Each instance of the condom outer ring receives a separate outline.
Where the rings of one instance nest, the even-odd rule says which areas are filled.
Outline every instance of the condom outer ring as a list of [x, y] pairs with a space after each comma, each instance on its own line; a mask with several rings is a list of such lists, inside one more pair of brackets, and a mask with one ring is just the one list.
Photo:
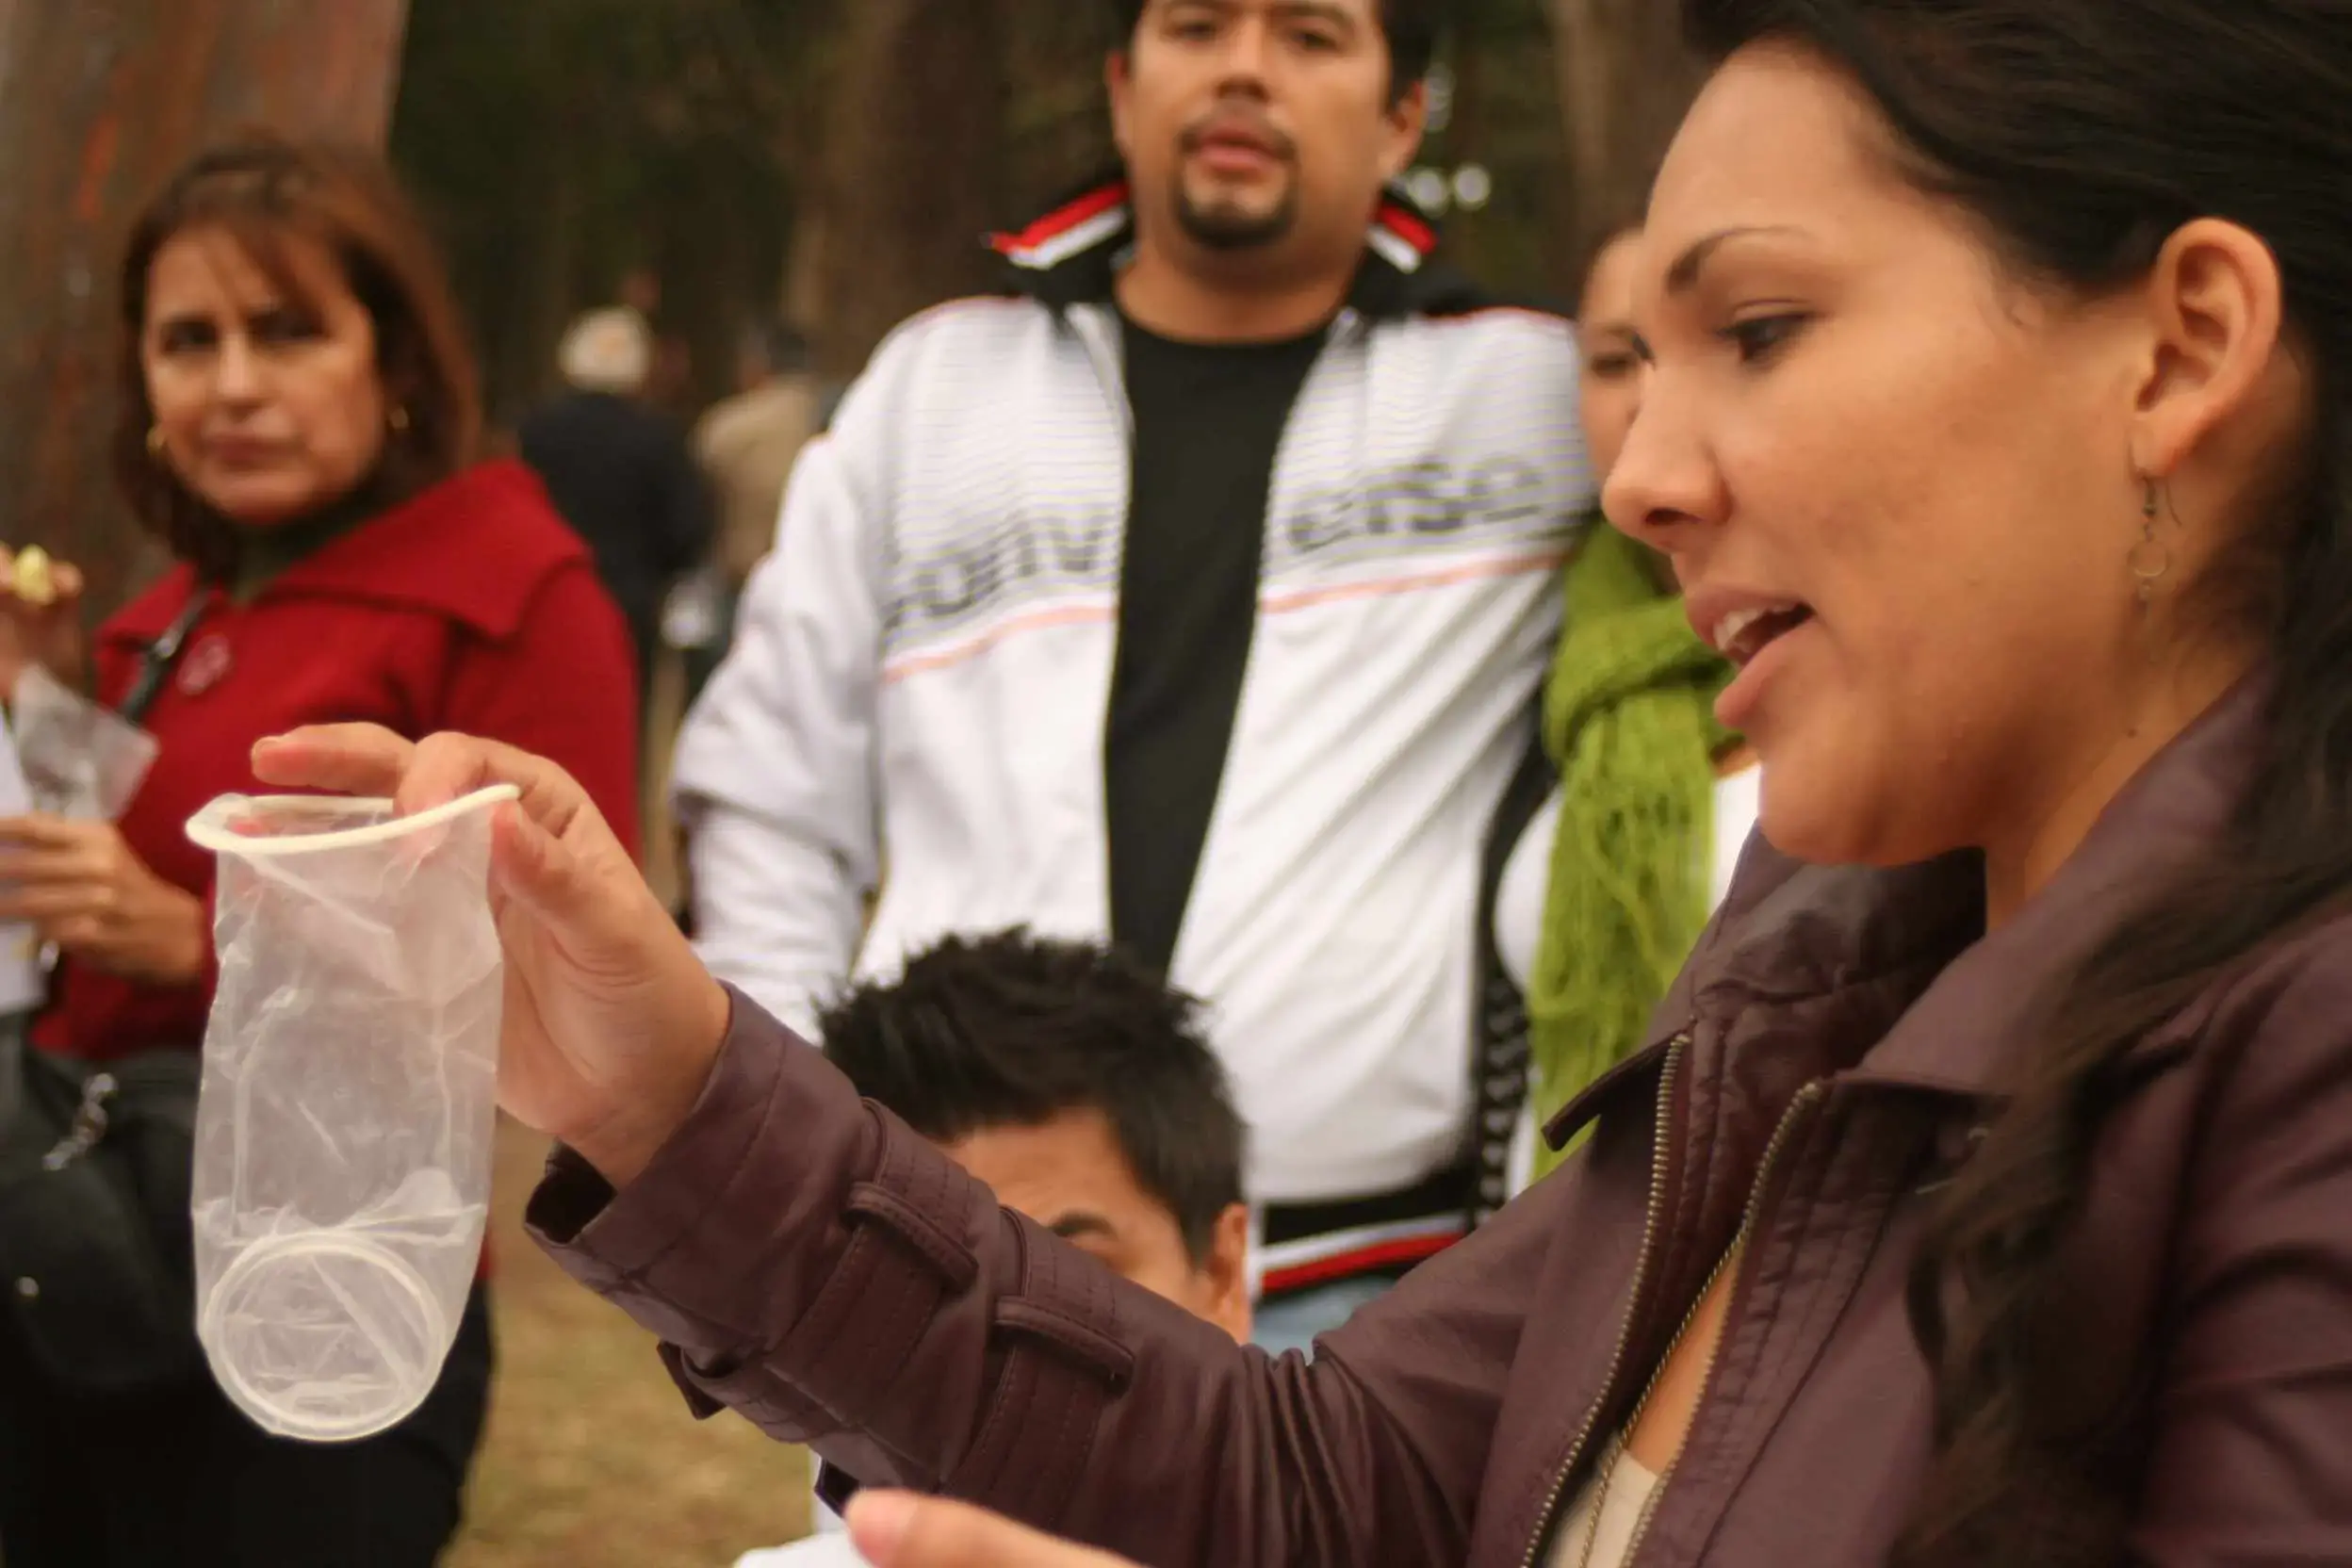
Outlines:
[[[413, 1266], [392, 1250], [362, 1237], [331, 1231], [308, 1231], [254, 1241], [238, 1255], [208, 1294], [199, 1330], [217, 1378], [233, 1401], [267, 1429], [281, 1436], [319, 1444], [345, 1443], [371, 1437], [399, 1424], [421, 1406], [438, 1380], [451, 1337], [445, 1313]], [[220, 1345], [220, 1334], [233, 1307], [270, 1284], [269, 1273], [302, 1260], [319, 1262], [335, 1260], [366, 1266], [399, 1286], [395, 1310], [407, 1309], [419, 1344], [428, 1348], [428, 1374], [416, 1379], [416, 1388], [397, 1399], [335, 1416], [325, 1416], [289, 1405], [255, 1384]]]
[[192, 841], [207, 851], [251, 858], [286, 857], [390, 842], [490, 807], [520, 799], [517, 786], [498, 783], [427, 810], [357, 827], [307, 834], [258, 836], [237, 833], [227, 825], [237, 812], [276, 808], [318, 810], [321, 806], [342, 806], [363, 812], [371, 809], [388, 813], [393, 804], [386, 799], [307, 795], [224, 796], [210, 803], [188, 822], [185, 831]]

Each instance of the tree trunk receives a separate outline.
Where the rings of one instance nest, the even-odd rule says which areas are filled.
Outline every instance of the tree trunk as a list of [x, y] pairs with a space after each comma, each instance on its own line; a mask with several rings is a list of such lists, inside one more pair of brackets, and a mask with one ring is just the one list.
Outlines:
[[0, 542], [39, 543], [83, 564], [90, 576], [92, 609], [110, 608], [155, 561], [115, 499], [107, 466], [108, 438], [116, 413], [117, 254], [131, 219], [174, 167], [220, 131], [247, 122], [381, 142], [388, 116], [407, 0], [0, 0]]
[[995, 7], [979, 0], [858, 0], [851, 12], [826, 147], [829, 171], [817, 264], [823, 270], [825, 309], [810, 322], [822, 371], [853, 374], [887, 332], [912, 313], [987, 286], [992, 268], [981, 241], [1001, 215], [996, 199], [1003, 157], [1004, 70]]
[[1662, 0], [1552, 0], [1574, 201], [1573, 251], [1585, 258], [1610, 231], [1638, 220], [1660, 159], [1705, 73], [1681, 43], [1676, 7]]

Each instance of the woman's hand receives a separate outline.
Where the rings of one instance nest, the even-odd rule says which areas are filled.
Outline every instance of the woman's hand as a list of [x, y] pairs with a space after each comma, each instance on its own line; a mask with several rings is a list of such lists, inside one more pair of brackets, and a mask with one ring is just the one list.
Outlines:
[[0, 546], [0, 701], [10, 698], [24, 668], [38, 662], [67, 686], [79, 686], [84, 670], [85, 649], [81, 614], [85, 580], [79, 569], [68, 564], [49, 562], [30, 549], [19, 553]]
[[152, 986], [185, 986], [201, 978], [208, 951], [206, 909], [200, 898], [153, 874], [110, 823], [36, 815], [0, 820], [0, 923], [29, 923], [73, 959], [119, 977]]
[[852, 1538], [860, 1553], [877, 1568], [1134, 1568], [1122, 1559], [1058, 1541], [962, 1503], [899, 1493], [860, 1494], [852, 1499], [847, 1517]]
[[634, 1179], [691, 1110], [705, 1084], [729, 1022], [729, 996], [706, 971], [582, 789], [556, 764], [495, 743], [444, 734], [415, 744], [373, 726], [311, 727], [254, 747], [256, 776], [272, 785], [392, 797], [402, 815], [427, 809], [496, 783], [517, 786], [520, 802], [498, 809], [492, 843], [491, 895], [507, 965], [499, 1079], [500, 1102], [515, 1118], [569, 1144], [617, 1186]]

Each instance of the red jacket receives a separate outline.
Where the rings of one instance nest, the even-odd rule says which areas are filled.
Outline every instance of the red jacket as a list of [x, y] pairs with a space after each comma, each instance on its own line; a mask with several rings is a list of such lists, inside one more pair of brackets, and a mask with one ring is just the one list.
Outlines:
[[[493, 462], [473, 468], [318, 548], [241, 606], [219, 598], [196, 625], [143, 721], [161, 746], [155, 765], [120, 824], [127, 843], [158, 875], [209, 900], [214, 862], [185, 837], [185, 822], [217, 794], [255, 790], [249, 753], [255, 740], [312, 722], [374, 721], [412, 738], [449, 728], [499, 739], [556, 760], [578, 777], [625, 841], [633, 844], [638, 822], [638, 728], [634, 666], [627, 632], [582, 545], [553, 511], [536, 479], [517, 463]], [[170, 989], [137, 985], [67, 963], [54, 976], [51, 1005], [35, 1029], [40, 1044], [76, 1056], [104, 1060], [162, 1045], [201, 1043], [214, 979]], [[147, 646], [185, 607], [195, 583], [184, 565], [101, 628], [95, 656], [99, 697], [113, 704], [127, 694]]]

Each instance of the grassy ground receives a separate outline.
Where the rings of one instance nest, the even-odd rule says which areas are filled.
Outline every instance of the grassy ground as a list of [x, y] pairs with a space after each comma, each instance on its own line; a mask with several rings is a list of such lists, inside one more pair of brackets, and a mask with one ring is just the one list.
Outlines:
[[502, 1126], [493, 1241], [498, 1262], [494, 1291], [499, 1363], [488, 1430], [473, 1480], [468, 1524], [445, 1568], [726, 1568], [743, 1550], [794, 1538], [806, 1526], [807, 1473], [804, 1454], [773, 1443], [731, 1413], [697, 1424], [656, 1359], [651, 1338], [607, 1304], [571, 1282], [522, 1234], [518, 1211], [534, 1180], [545, 1142], [510, 1124]]

